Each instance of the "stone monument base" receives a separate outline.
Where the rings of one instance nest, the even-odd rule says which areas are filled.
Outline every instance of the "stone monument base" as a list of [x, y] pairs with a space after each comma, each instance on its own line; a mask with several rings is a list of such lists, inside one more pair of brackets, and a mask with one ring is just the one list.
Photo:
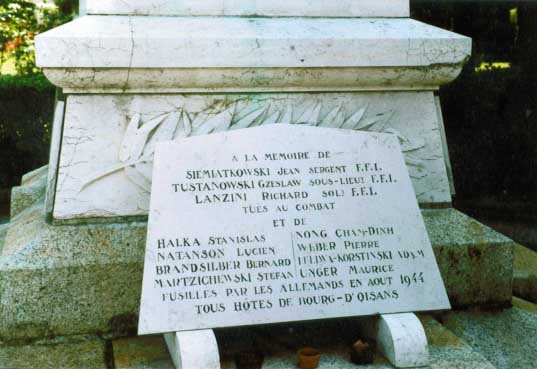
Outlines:
[[[494, 312], [448, 312], [440, 321], [427, 314], [420, 315], [429, 344], [430, 368], [437, 369], [463, 368], [470, 369], [533, 368], [537, 347], [533, 340], [521, 340], [520, 337], [531, 337], [537, 333], [537, 305], [514, 298], [512, 308]], [[14, 369], [40, 368], [47, 369], [65, 368], [92, 369], [118, 368], [175, 369], [163, 339], [162, 335], [112, 339], [92, 335], [67, 337], [12, 344], [0, 344], [0, 367]], [[303, 342], [294, 342], [295, 338], [310, 333], [317, 327], [313, 325], [301, 327], [295, 325], [293, 333], [284, 326], [270, 330], [270, 341], [263, 346], [265, 354], [264, 367], [283, 369], [296, 368], [296, 348]], [[318, 337], [311, 344], [320, 344], [322, 369], [352, 369], [358, 367], [350, 362], [349, 346], [344, 339], [354, 332], [349, 326], [344, 332], [336, 332], [336, 336]], [[222, 369], [235, 369], [234, 358], [235, 350], [245, 349], [240, 343], [229, 341], [230, 337], [247, 334], [251, 337], [261, 333], [265, 336], [267, 329], [240, 328], [221, 331], [217, 334], [219, 340], [228, 342], [222, 353]], [[376, 352], [373, 364], [366, 366], [371, 369], [385, 369], [392, 368], [385, 358]], [[263, 344], [257, 337], [257, 344]], [[318, 335], [318, 329], [312, 332]], [[361, 333], [356, 329], [355, 334]]]
[[[122, 336], [135, 331], [140, 299], [146, 231], [146, 222], [86, 224], [53, 226], [47, 222], [43, 207], [46, 170], [40, 170], [23, 177], [22, 186], [12, 189], [12, 218], [7, 228], [4, 244], [0, 246], [0, 341], [6, 341], [81, 334], [106, 333], [113, 337]], [[452, 208], [440, 209], [428, 209], [422, 211], [440, 270], [453, 308], [473, 306], [510, 306], [512, 295], [513, 258], [514, 242]]]

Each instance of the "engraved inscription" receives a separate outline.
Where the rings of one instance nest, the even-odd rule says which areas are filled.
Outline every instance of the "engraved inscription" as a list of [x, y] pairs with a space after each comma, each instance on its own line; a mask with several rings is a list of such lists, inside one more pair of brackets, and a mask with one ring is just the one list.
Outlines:
[[285, 125], [224, 133], [160, 145], [157, 150], [148, 234], [140, 324], [140, 333], [149, 333], [370, 314], [448, 308], [449, 304], [423, 223], [397, 137], [390, 135]]

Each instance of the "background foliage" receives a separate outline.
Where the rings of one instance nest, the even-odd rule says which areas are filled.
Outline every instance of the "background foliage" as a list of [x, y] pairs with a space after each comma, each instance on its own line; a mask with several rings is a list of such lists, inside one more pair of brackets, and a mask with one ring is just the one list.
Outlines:
[[63, 13], [61, 9], [69, 11], [73, 10], [64, 4], [69, 4], [64, 0], [60, 2], [61, 7], [57, 6], [53, 3], [37, 2], [36, 3], [25, 0], [0, 0], [0, 66], [8, 60], [13, 59], [17, 73], [20, 75], [26, 75], [34, 73], [38, 71], [35, 65], [34, 40], [35, 35], [57, 26], [71, 19], [72, 15], [69, 13]]
[[6, 188], [14, 185], [18, 182], [21, 175], [25, 172], [41, 166], [47, 161], [50, 132], [50, 124], [53, 112], [55, 88], [46, 79], [42, 74], [33, 74], [22, 77], [18, 76], [2, 76], [0, 81], [0, 187]]
[[[52, 3], [34, 2], [23, 0], [0, 0], [0, 70], [5, 73], [0, 75], [0, 187], [5, 189], [18, 184], [21, 175], [46, 163], [48, 158], [48, 149], [55, 93], [55, 88], [46, 79], [35, 65], [34, 40], [36, 35], [70, 20], [78, 5], [74, 1], [63, 0]], [[12, 68], [5, 68], [7, 62]]]
[[456, 82], [441, 88], [440, 92], [457, 192], [455, 204], [466, 212], [478, 217], [482, 216], [510, 218], [531, 221], [537, 219], [537, 21], [537, 3], [498, 2], [493, 4], [428, 2], [421, 2], [413, 8], [414, 17], [444, 28], [473, 37], [473, 56]]

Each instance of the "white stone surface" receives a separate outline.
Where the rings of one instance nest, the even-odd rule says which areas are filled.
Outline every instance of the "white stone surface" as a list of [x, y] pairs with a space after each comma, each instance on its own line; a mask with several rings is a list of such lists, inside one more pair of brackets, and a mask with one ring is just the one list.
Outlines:
[[58, 101], [55, 107], [50, 146], [47, 180], [47, 184], [45, 200], [45, 214], [51, 215], [53, 211], [54, 199], [56, 191], [57, 176], [60, 153], [65, 107], [65, 103], [62, 101]]
[[178, 369], [221, 369], [218, 345], [213, 330], [201, 330], [199, 331], [176, 332], [164, 334], [165, 341], [175, 366]]
[[31, 172], [22, 175], [21, 180], [21, 186], [24, 186], [29, 185], [37, 180], [47, 172], [49, 167], [50, 166], [46, 165], [31, 171]]
[[58, 86], [64, 88], [64, 93], [79, 94], [96, 93], [100, 94], [117, 93], [227, 93], [279, 92], [368, 91], [436, 90], [440, 86], [450, 82], [458, 76], [461, 70], [461, 65], [446, 65], [427, 67], [415, 67], [303, 68], [216, 68], [132, 69], [110, 68], [105, 69], [87, 68], [46, 68], [44, 71], [48, 79]]
[[217, 17], [85, 16], [36, 37], [37, 65], [46, 68], [125, 68], [129, 69], [172, 68], [258, 68], [371, 67], [429, 67], [441, 64], [462, 64], [471, 51], [471, 40], [466, 37], [409, 19], [248, 18], [242, 17]]
[[429, 354], [427, 338], [423, 326], [417, 316], [411, 313], [406, 313], [402, 314], [382, 314], [378, 322], [377, 343], [380, 350], [393, 365], [398, 368], [410, 368], [427, 366], [429, 363]]
[[409, 0], [403, 0], [294, 0], [290, 1], [286, 0], [105, 0], [87, 0], [87, 13], [92, 14], [111, 14], [197, 16], [204, 15], [217, 16], [221, 15], [236, 16], [313, 16], [336, 17], [404, 17], [409, 15]]
[[270, 127], [258, 127], [158, 144], [156, 153], [138, 333], [144, 334], [374, 314], [446, 309], [449, 303], [407, 171], [398, 138], [392, 135], [281, 124]]
[[177, 140], [185, 136], [200, 135], [223, 130], [269, 124], [277, 121], [370, 131], [398, 133], [401, 141], [419, 203], [446, 203], [451, 201], [448, 179], [445, 166], [434, 98], [432, 92], [370, 92], [366, 93], [271, 94], [232, 95], [148, 95], [144, 96], [92, 95], [68, 96], [59, 167], [54, 216], [56, 220], [84, 218], [146, 215], [148, 211], [154, 145], [156, 141]]
[[447, 174], [448, 176], [451, 194], [452, 196], [456, 195], [456, 191], [453, 174], [451, 161], [448, 147], [447, 138], [443, 116], [442, 108], [440, 98], [441, 97], [435, 96], [435, 102], [437, 110], [438, 124], [440, 131], [440, 135], [442, 143], [443, 151]]
[[[38, 36], [36, 40], [36, 60], [50, 80], [68, 93], [150, 93], [328, 91], [373, 90], [415, 90], [434, 89], [455, 79], [471, 51], [471, 39], [406, 18], [330, 18], [329, 14], [321, 18], [295, 17], [262, 18], [207, 16], [86, 16]], [[331, 7], [338, 7], [341, 1], [322, 2], [323, 11], [330, 13]], [[284, 3], [307, 10], [315, 10], [315, 7], [300, 6], [293, 0]], [[188, 6], [184, 3], [165, 2], [170, 6]], [[196, 6], [213, 7], [205, 2], [195, 2]], [[229, 10], [242, 4], [222, 5]], [[110, 2], [101, 2], [99, 6], [116, 6]], [[162, 8], [154, 3], [146, 3], [148, 7]], [[278, 6], [279, 2], [268, 1], [269, 6]], [[384, 1], [374, 1], [382, 8]], [[137, 9], [140, 4], [131, 4]]]
[[437, 65], [433, 67], [421, 68], [402, 67], [346, 68], [214, 68], [207, 69], [197, 68], [166, 69], [162, 68], [150, 69], [131, 69], [109, 68], [104, 69], [88, 68], [48, 68], [44, 70], [48, 79], [58, 86], [62, 87], [65, 93], [78, 94], [99, 93], [97, 94], [126, 93], [220, 93], [289, 92], [377, 91], [436, 90], [440, 86], [452, 81], [461, 71], [461, 65]]
[[82, 16], [87, 14], [87, 4], [86, 6], [87, 0], [79, 0], [79, 16]]

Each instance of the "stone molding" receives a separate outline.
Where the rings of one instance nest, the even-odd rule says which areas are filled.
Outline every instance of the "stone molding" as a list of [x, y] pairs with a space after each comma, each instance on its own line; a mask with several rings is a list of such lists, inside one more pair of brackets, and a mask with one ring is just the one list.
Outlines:
[[291, 0], [180, 0], [87, 0], [86, 10], [88, 14], [123, 15], [151, 15], [174, 16], [264, 16], [268, 17], [279, 16], [367, 17], [409, 17], [409, 0], [403, 0]]
[[409, 19], [323, 18], [169, 17], [119, 16], [85, 16], [36, 37], [37, 63], [54, 83], [73, 92], [141, 92], [266, 91], [270, 90], [303, 91], [355, 90], [364, 89], [433, 89], [457, 77], [471, 50], [471, 39]]

